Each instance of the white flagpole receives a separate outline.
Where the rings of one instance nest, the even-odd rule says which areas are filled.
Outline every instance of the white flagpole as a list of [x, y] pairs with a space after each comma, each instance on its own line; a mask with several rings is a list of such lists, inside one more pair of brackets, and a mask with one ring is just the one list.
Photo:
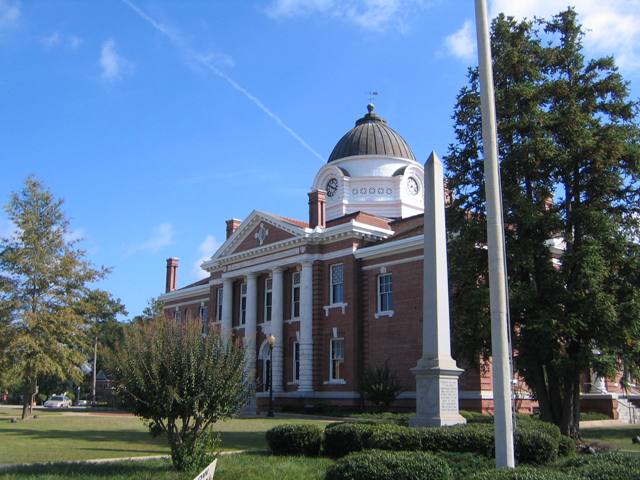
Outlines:
[[494, 90], [487, 7], [486, 0], [475, 0], [475, 7], [481, 98], [482, 128], [486, 198], [491, 324], [493, 376], [493, 392], [495, 415], [495, 444], [497, 468], [511, 468], [515, 467], [513, 437], [513, 421], [511, 413], [511, 374], [508, 336], [507, 313], [507, 298], [503, 222], [497, 148], [497, 134]]

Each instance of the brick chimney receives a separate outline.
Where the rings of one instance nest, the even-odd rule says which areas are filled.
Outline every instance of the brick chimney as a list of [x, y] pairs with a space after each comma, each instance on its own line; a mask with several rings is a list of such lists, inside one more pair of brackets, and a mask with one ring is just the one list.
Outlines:
[[228, 219], [230, 220], [226, 220], [226, 238], [228, 239], [239, 227], [241, 223], [241, 221], [237, 219]]
[[309, 198], [309, 228], [315, 228], [316, 226], [325, 227], [326, 223], [326, 192], [323, 190], [314, 190], [308, 194]]
[[166, 260], [167, 265], [166, 270], [166, 286], [165, 293], [168, 293], [176, 289], [177, 277], [177, 273], [179, 260], [177, 257], [173, 257]]

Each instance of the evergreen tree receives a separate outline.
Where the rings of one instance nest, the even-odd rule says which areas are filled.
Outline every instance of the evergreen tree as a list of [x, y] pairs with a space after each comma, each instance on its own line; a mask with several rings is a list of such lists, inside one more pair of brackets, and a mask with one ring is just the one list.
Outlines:
[[0, 272], [3, 276], [5, 290], [1, 303], [8, 310], [10, 317], [8, 327], [10, 334], [4, 349], [4, 357], [9, 363], [8, 375], [24, 386], [23, 405], [23, 419], [29, 414], [32, 400], [37, 390], [37, 379], [44, 375], [81, 382], [82, 376], [81, 366], [86, 362], [86, 321], [77, 311], [76, 306], [84, 293], [86, 284], [103, 276], [106, 270], [96, 270], [86, 261], [84, 252], [76, 247], [76, 242], [68, 240], [69, 223], [62, 210], [62, 201], [57, 199], [34, 178], [30, 176], [20, 192], [13, 194], [5, 209], [9, 219], [16, 227], [16, 232], [11, 238], [3, 239], [0, 244]]
[[[539, 401], [542, 417], [559, 425], [564, 433], [577, 433], [581, 376], [593, 369], [604, 375], [612, 374], [630, 336], [640, 325], [640, 317], [623, 308], [623, 301], [637, 305], [637, 295], [629, 285], [634, 242], [627, 233], [638, 219], [638, 129], [635, 122], [637, 104], [628, 99], [628, 87], [615, 67], [612, 57], [585, 62], [582, 53], [582, 30], [571, 8], [548, 21], [528, 22], [500, 16], [492, 23], [492, 46], [504, 210], [512, 326], [514, 333], [515, 365]], [[454, 114], [456, 139], [447, 156], [448, 184], [457, 196], [449, 211], [449, 228], [456, 232], [450, 242], [452, 297], [456, 353], [469, 364], [477, 364], [480, 354], [488, 356], [490, 344], [487, 283], [486, 228], [479, 91], [477, 70], [469, 71], [469, 84], [460, 91]]]

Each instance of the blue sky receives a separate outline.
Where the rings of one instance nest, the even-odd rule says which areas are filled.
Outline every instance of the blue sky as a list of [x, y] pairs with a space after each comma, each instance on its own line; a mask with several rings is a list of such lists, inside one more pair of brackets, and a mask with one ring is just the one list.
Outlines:
[[[308, 191], [315, 174], [340, 138], [365, 111], [369, 91], [378, 90], [377, 111], [408, 140], [418, 158], [425, 160], [432, 149], [443, 155], [453, 138], [450, 118], [458, 89], [464, 85], [467, 66], [475, 62], [475, 36], [472, 0], [292, 0], [216, 1], [104, 0], [100, 1], [0, 0], [0, 201], [3, 205], [29, 174], [34, 174], [58, 196], [64, 198], [74, 237], [80, 237], [91, 261], [114, 269], [99, 285], [122, 299], [132, 316], [140, 312], [149, 298], [162, 293], [166, 257], [180, 256], [179, 285], [199, 279], [198, 264], [224, 240], [226, 218], [243, 218], [255, 208], [306, 220]], [[585, 43], [589, 54], [615, 54], [636, 98], [640, 69], [640, 0], [575, 0], [575, 4], [589, 30]], [[560, 0], [492, 0], [491, 12], [505, 11], [518, 16], [551, 15], [567, 5]], [[10, 234], [12, 227], [0, 212], [0, 235]]]

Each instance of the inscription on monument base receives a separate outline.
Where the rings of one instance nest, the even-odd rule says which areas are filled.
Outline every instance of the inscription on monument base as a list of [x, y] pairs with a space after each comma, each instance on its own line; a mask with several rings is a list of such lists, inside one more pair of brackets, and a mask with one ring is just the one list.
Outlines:
[[441, 379], [440, 384], [440, 407], [442, 411], [457, 412], [458, 410], [458, 388], [456, 379]]

